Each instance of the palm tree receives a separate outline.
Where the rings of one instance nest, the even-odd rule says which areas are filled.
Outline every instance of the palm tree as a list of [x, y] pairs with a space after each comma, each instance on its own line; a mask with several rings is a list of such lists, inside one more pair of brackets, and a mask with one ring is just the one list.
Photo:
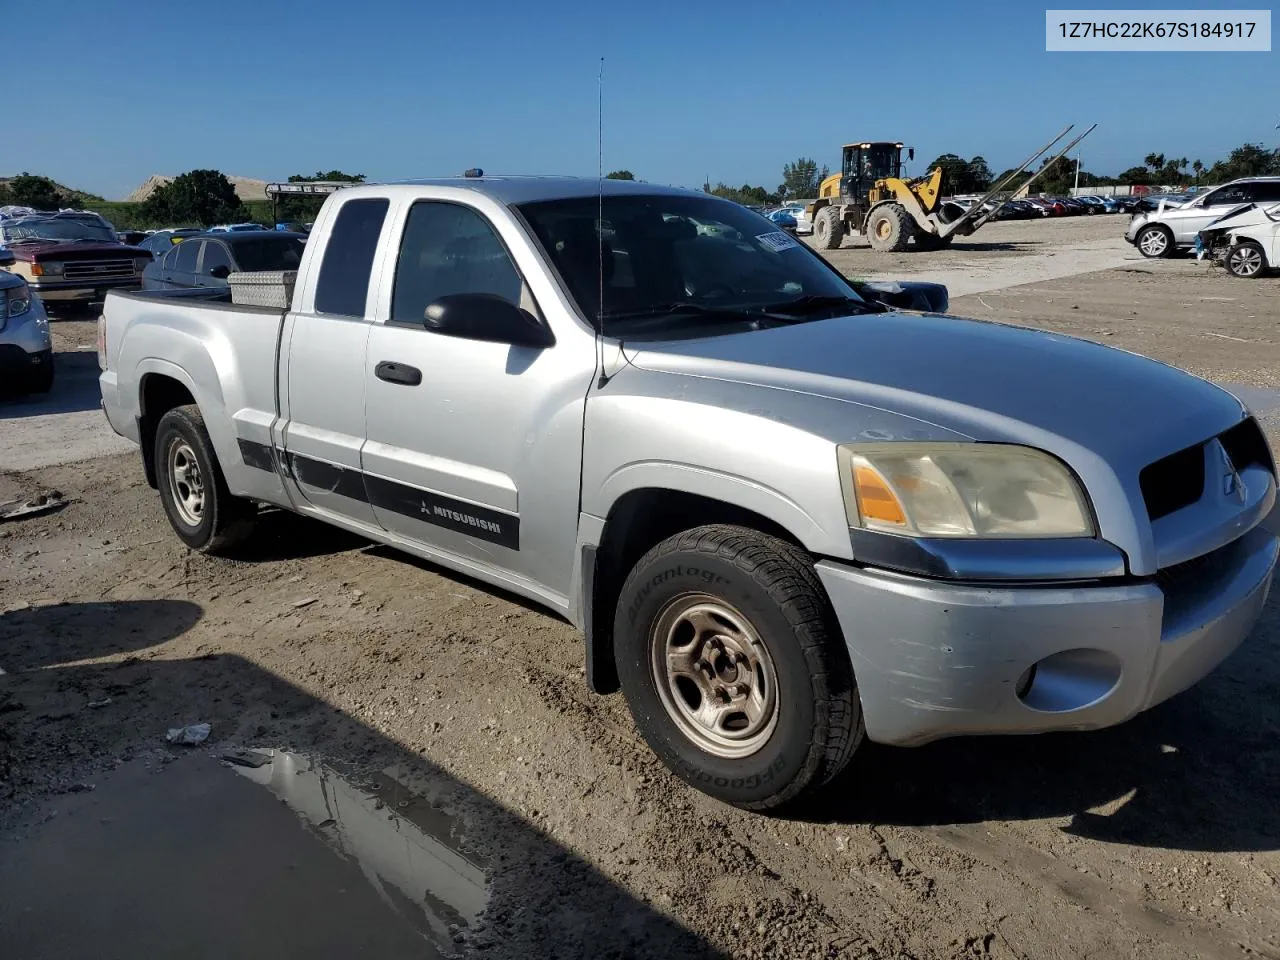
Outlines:
[[1192, 168], [1195, 174], [1196, 181], [1196, 185], [1199, 186], [1201, 177], [1206, 169], [1203, 164], [1198, 158], [1192, 162]]
[[1150, 153], [1145, 157], [1144, 162], [1146, 166], [1154, 172], [1158, 171], [1163, 168], [1165, 161], [1164, 154]]

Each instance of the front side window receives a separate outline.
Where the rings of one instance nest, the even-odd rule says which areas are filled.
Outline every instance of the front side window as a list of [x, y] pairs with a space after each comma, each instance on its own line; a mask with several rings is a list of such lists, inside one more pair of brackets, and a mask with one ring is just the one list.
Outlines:
[[425, 201], [414, 204], [407, 219], [396, 270], [391, 317], [392, 322], [421, 325], [428, 305], [443, 296], [464, 293], [493, 293], [519, 306], [523, 283], [503, 244], [484, 217], [469, 207], [447, 202]]
[[696, 328], [705, 330], [707, 323], [784, 322], [796, 317], [814, 318], [824, 311], [862, 312], [864, 304], [847, 281], [804, 245], [767, 219], [733, 202], [716, 198], [675, 194], [669, 195], [618, 195], [603, 198], [603, 222], [599, 217], [597, 196], [528, 203], [519, 208], [585, 316], [593, 321], [599, 316], [605, 334], [618, 335], [644, 329], [676, 334]]
[[214, 269], [220, 266], [225, 268], [229, 271], [235, 269], [226, 248], [221, 243], [214, 241], [206, 241], [203, 256], [201, 268], [204, 273], [209, 274]]
[[389, 206], [387, 198], [361, 198], [346, 201], [339, 210], [326, 246], [315, 293], [316, 312], [363, 318], [378, 240]]

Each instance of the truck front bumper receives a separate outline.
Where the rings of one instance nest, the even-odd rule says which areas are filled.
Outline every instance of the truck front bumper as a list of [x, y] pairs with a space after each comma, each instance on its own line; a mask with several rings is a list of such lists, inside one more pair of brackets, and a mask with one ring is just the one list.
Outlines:
[[141, 289], [142, 281], [140, 275], [128, 278], [106, 279], [94, 282], [89, 280], [72, 280], [32, 279], [28, 281], [29, 286], [40, 294], [42, 300], [59, 302], [76, 301], [84, 302], [101, 301], [109, 290], [134, 290]]
[[857, 680], [868, 738], [878, 742], [911, 747], [950, 736], [1096, 729], [1118, 724], [1195, 684], [1232, 653], [1254, 626], [1265, 603], [1280, 549], [1280, 540], [1263, 525], [1212, 554], [1145, 580], [1025, 586], [965, 584], [930, 580], [822, 560], [816, 567], [839, 619]]

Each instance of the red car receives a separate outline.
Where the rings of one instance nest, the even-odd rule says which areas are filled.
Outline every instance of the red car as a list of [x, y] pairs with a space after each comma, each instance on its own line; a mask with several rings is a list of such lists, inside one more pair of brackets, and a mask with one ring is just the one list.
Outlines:
[[15, 261], [8, 271], [21, 275], [45, 302], [101, 302], [110, 289], [137, 289], [141, 287], [143, 269], [153, 259], [150, 251], [121, 243], [110, 225], [100, 217], [91, 213], [64, 212], [60, 213], [42, 213], [0, 220], [0, 243], [13, 253]]

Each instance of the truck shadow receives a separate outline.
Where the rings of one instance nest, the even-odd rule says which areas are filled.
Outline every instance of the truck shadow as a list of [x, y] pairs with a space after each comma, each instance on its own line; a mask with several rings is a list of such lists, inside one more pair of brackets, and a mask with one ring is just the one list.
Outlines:
[[835, 783], [796, 816], [811, 821], [933, 826], [989, 821], [1071, 817], [1064, 831], [1084, 839], [1194, 851], [1267, 851], [1280, 849], [1280, 743], [1280, 598], [1273, 594], [1259, 624], [1245, 645], [1199, 685], [1120, 726], [1102, 731], [1015, 737], [968, 738], [936, 742], [917, 749], [869, 748], [853, 762]]
[[[218, 947], [240, 943], [251, 914], [228, 925], [242, 894], [218, 872], [246, 856], [236, 809], [217, 810], [199, 799], [233, 787], [256, 797], [236, 773], [268, 789], [350, 864], [360, 890], [318, 890], [296, 863], [263, 862], [261, 874], [294, 889], [279, 893], [301, 916], [270, 917], [271, 924], [294, 928], [294, 948], [314, 937], [307, 912], [320, 927], [369, 921], [353, 904], [362, 897], [391, 922], [407, 924], [417, 948], [380, 956], [454, 956], [481, 948], [490, 957], [728, 958], [727, 954], [628, 892], [525, 818], [451, 775], [418, 750], [395, 741], [239, 655], [217, 654], [168, 660], [152, 649], [194, 626], [202, 608], [186, 601], [156, 600], [42, 606], [0, 616], [0, 744], [0, 800], [12, 804], [35, 791], [39, 799], [27, 810], [25, 852], [54, 841], [36, 823], [53, 794], [86, 789], [75, 784], [92, 782], [103, 805], [129, 781], [129, 764], [148, 764], [145, 790], [164, 790], [164, 766], [207, 780], [184, 795], [203, 815], [201, 834], [224, 838], [216, 844], [128, 853], [129, 863], [175, 860], [172, 875], [120, 875], [121, 890], [100, 891], [89, 898], [175, 905], [167, 927], [181, 941], [164, 944], [171, 955], [230, 954]], [[86, 945], [101, 935], [116, 955], [145, 955], [146, 931], [105, 908], [80, 912], [74, 894], [31, 892], [52, 914], [40, 922], [72, 924]], [[64, 840], [58, 870], [47, 870], [46, 885], [76, 887], [81, 877], [108, 874], [114, 866], [90, 861], [97, 846], [67, 848]], [[197, 749], [166, 745], [165, 727], [210, 723], [211, 737]], [[207, 756], [239, 758], [236, 769], [209, 764]], [[308, 955], [320, 960], [343, 955], [330, 945]], [[169, 894], [178, 873], [182, 891], [200, 890], [199, 896]], [[81, 810], [79, 822], [98, 823], [98, 815]], [[106, 663], [86, 659], [130, 653]], [[366, 929], [369, 945], [379, 942], [374, 929]], [[184, 820], [186, 806], [168, 819]]]
[[62, 351], [54, 354], [55, 379], [52, 389], [48, 394], [8, 394], [0, 386], [0, 420], [99, 410], [101, 396], [98, 380], [99, 372], [96, 353], [81, 351]]

